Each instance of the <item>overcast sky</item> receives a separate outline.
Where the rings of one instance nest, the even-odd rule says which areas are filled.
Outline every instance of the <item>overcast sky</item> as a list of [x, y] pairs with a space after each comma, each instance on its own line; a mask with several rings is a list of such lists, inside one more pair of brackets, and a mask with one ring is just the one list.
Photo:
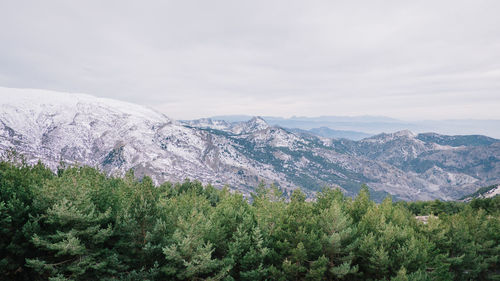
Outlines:
[[234, 1], [183, 1], [37, 1], [0, 1], [0, 86], [26, 88], [36, 88], [85, 93], [148, 105], [177, 120], [227, 114], [290, 116], [349, 115], [382, 115], [406, 119], [448, 119], [453, 118], [500, 119], [500, 1], [461, 0], [403, 1], [289, 1]]

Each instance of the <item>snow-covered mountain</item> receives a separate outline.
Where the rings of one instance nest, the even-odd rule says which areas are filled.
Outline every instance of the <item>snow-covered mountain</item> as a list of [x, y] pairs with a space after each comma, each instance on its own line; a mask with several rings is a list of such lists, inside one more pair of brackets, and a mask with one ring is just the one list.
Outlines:
[[56, 168], [61, 160], [71, 164], [84, 164], [98, 167], [112, 174], [122, 174], [129, 169], [134, 169], [137, 175], [151, 175], [156, 182], [173, 181], [182, 181], [187, 178], [196, 179], [206, 183], [221, 185], [241, 186], [247, 180], [237, 173], [243, 169], [247, 174], [258, 175], [269, 181], [280, 181], [279, 177], [269, 165], [264, 165], [239, 153], [226, 138], [215, 135], [203, 130], [189, 128], [151, 109], [127, 103], [78, 94], [65, 94], [47, 91], [0, 88], [0, 150], [4, 151], [14, 149], [33, 160], [41, 159], [51, 167]]
[[188, 120], [181, 122], [191, 127], [199, 128], [204, 129], [211, 129], [225, 131], [234, 134], [247, 134], [256, 132], [270, 127], [265, 120], [260, 117], [254, 117], [249, 120], [244, 122], [232, 122], [232, 123], [222, 120], [216, 120], [208, 118], [204, 118], [195, 120]]
[[25, 155], [30, 162], [40, 159], [54, 169], [62, 162], [95, 166], [111, 174], [121, 175], [132, 168], [137, 176], [149, 175], [158, 183], [166, 181], [182, 181], [187, 178], [195, 179], [218, 186], [228, 185], [247, 194], [261, 181], [276, 184], [287, 191], [300, 186], [310, 195], [324, 186], [338, 185], [351, 195], [356, 193], [362, 183], [366, 183], [375, 191], [375, 195], [384, 196], [389, 193], [406, 200], [439, 198], [444, 199], [458, 198], [492, 182], [498, 182], [500, 175], [500, 144], [498, 140], [478, 136], [465, 139], [438, 135], [417, 135], [407, 132], [379, 135], [359, 141], [339, 140], [292, 132], [288, 129], [270, 126], [261, 118], [257, 117], [245, 122], [229, 122], [206, 119], [183, 122], [177, 122], [149, 108], [128, 103], [79, 94], [70, 94], [38, 90], [0, 88], [0, 153], [13, 149]]

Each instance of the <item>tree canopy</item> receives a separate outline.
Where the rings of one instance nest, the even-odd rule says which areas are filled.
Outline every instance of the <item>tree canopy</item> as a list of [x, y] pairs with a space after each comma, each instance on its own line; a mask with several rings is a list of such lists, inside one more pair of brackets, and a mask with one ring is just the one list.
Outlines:
[[[298, 188], [288, 199], [275, 187], [260, 186], [250, 198], [244, 198], [241, 194], [188, 180], [182, 183], [165, 183], [157, 187], [150, 178], [136, 179], [131, 171], [123, 177], [110, 177], [94, 168], [72, 167], [61, 169], [55, 174], [41, 163], [32, 166], [22, 162], [0, 162], [0, 279], [5, 280], [500, 280], [500, 197], [474, 200], [470, 203], [430, 202], [394, 202], [388, 197], [379, 205], [370, 200], [368, 189], [364, 186], [356, 198], [345, 197], [340, 190], [327, 188], [317, 194], [316, 200], [309, 201]], [[415, 215], [432, 215], [426, 224], [416, 220]]]

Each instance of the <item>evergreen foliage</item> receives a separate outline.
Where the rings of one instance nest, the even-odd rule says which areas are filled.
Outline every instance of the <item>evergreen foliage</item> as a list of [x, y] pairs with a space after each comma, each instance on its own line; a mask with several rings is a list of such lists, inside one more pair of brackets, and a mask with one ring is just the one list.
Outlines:
[[[500, 280], [500, 197], [473, 200], [469, 203], [432, 201], [428, 202], [394, 202], [388, 197], [380, 204], [374, 204], [366, 187], [353, 199], [346, 197], [337, 189], [323, 189], [312, 202], [298, 189], [287, 199], [277, 187], [260, 185], [249, 199], [225, 189], [220, 190], [194, 181], [156, 186], [148, 176], [137, 180], [131, 171], [122, 178], [109, 177], [93, 168], [85, 167], [61, 168], [55, 175], [41, 163], [31, 166], [22, 161], [0, 162], [0, 280]], [[434, 214], [426, 223], [419, 222], [414, 216]]]

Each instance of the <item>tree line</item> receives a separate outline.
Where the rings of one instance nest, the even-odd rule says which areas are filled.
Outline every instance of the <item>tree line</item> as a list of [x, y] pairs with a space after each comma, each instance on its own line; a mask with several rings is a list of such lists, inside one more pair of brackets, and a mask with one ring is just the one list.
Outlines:
[[[150, 178], [136, 179], [131, 171], [123, 177], [110, 177], [92, 167], [73, 167], [61, 169], [54, 173], [41, 163], [34, 165], [12, 161], [0, 162], [0, 280], [499, 280], [500, 226], [500, 197], [475, 200], [471, 203], [427, 202], [394, 202], [388, 197], [380, 205], [373, 202], [366, 187], [353, 199], [343, 195], [340, 190], [327, 188], [317, 194], [316, 200], [309, 202], [299, 188], [287, 199], [278, 188], [259, 185], [250, 199], [225, 188], [221, 190], [193, 181], [155, 185]], [[415, 219], [416, 214], [435, 214], [425, 224]]]

